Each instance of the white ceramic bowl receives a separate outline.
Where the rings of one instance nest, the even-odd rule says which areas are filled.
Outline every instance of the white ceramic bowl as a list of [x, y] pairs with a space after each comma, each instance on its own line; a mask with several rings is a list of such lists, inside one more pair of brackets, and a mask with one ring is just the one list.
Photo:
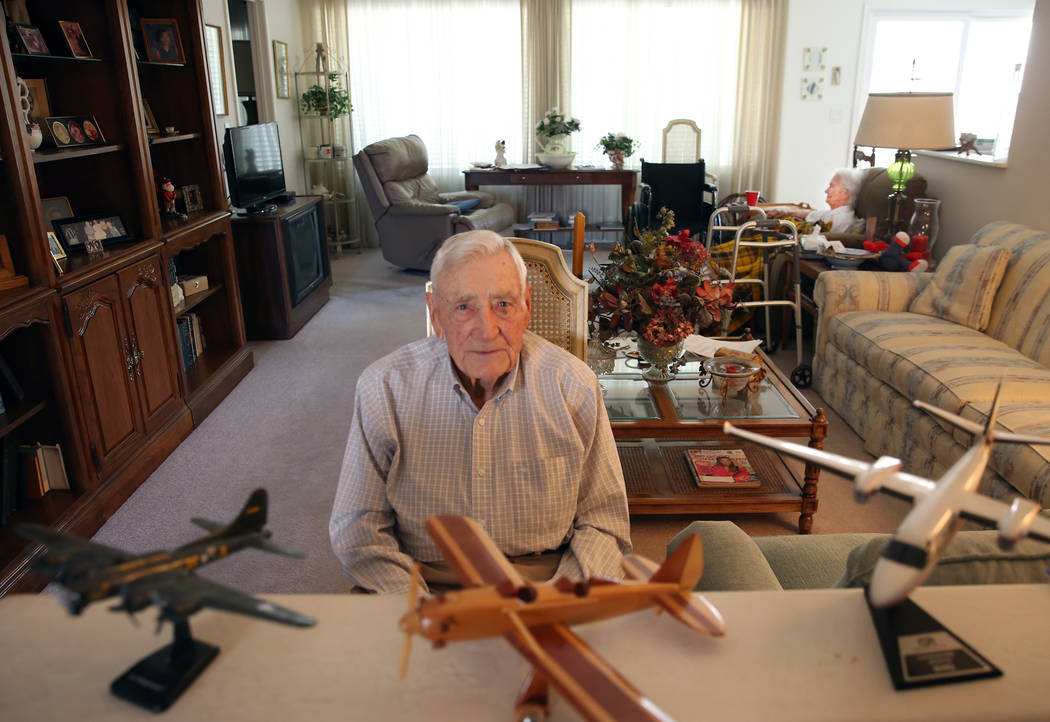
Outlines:
[[565, 154], [558, 154], [538, 153], [537, 158], [540, 163], [554, 169], [563, 169], [569, 167], [572, 163], [576, 154], [573, 152]]

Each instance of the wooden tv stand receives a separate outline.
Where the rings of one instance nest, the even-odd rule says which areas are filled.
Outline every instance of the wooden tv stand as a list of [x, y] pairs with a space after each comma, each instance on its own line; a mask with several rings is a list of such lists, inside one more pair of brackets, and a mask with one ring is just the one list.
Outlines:
[[[276, 210], [258, 214], [236, 214], [232, 220], [235, 249], [247, 338], [252, 339], [287, 339], [293, 337], [302, 327], [328, 300], [332, 281], [324, 236], [325, 228], [322, 196], [298, 196], [290, 203], [277, 205]], [[289, 244], [293, 242], [291, 231], [298, 224], [316, 224], [315, 248], [320, 257], [321, 280], [297, 302], [291, 276], [294, 259]]]

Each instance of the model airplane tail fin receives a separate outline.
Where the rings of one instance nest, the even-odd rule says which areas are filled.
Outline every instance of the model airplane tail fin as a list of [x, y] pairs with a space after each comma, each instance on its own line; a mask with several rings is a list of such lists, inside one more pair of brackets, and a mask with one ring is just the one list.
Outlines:
[[681, 591], [691, 591], [696, 585], [702, 575], [703, 569], [703, 552], [701, 539], [699, 535], [694, 534], [683, 541], [650, 578], [649, 582], [677, 582]]
[[995, 437], [995, 425], [998, 414], [1000, 401], [1000, 394], [1002, 389], [1003, 381], [1001, 377], [994, 396], [989, 414], [984, 429], [984, 436], [990, 440]]
[[206, 536], [180, 548], [182, 549], [219, 539], [264, 532], [267, 513], [267, 492], [261, 488], [252, 492], [240, 513], [233, 521], [226, 525], [200, 518], [193, 518], [191, 522], [211, 532]]

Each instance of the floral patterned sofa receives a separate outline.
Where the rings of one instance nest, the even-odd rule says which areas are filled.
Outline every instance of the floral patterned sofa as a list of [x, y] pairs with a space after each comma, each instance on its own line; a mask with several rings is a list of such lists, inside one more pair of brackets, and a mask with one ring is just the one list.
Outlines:
[[[931, 477], [940, 475], [969, 448], [971, 435], [910, 405], [916, 398], [984, 424], [1000, 377], [1004, 382], [997, 425], [1011, 432], [1050, 436], [1050, 233], [999, 220], [980, 229], [968, 243], [950, 249], [934, 273], [833, 271], [820, 274], [813, 296], [819, 308], [814, 365], [815, 387], [825, 401], [863, 438], [868, 453], [901, 458], [907, 471]], [[1050, 445], [996, 444], [981, 490], [997, 498], [1019, 492], [1046, 507], [1050, 506]]]

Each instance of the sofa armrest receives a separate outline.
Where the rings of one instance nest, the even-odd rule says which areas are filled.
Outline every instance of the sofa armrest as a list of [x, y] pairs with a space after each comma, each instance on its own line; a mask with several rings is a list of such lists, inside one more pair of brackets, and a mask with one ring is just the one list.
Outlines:
[[494, 205], [496, 199], [491, 193], [479, 191], [456, 191], [452, 192], [446, 192], [438, 193], [438, 197], [443, 204], [452, 201], [470, 200], [476, 198], [480, 200], [478, 208], [488, 208]]
[[446, 205], [438, 203], [427, 203], [419, 201], [408, 201], [392, 204], [387, 211], [390, 215], [401, 216], [428, 216], [459, 215], [459, 210], [456, 206]]
[[818, 357], [822, 356], [828, 320], [837, 314], [852, 311], [879, 311], [902, 312], [907, 310], [913, 300], [932, 279], [933, 273], [914, 273], [879, 271], [833, 271], [821, 272], [815, 283], [813, 296], [814, 302], [819, 309], [816, 333], [815, 353]]
[[756, 543], [734, 523], [727, 521], [699, 521], [692, 523], [680, 532], [668, 543], [667, 550], [669, 556], [684, 539], [693, 534], [700, 534], [704, 557], [704, 568], [702, 576], [694, 589], [698, 591], [749, 590], [778, 590], [783, 589]]

